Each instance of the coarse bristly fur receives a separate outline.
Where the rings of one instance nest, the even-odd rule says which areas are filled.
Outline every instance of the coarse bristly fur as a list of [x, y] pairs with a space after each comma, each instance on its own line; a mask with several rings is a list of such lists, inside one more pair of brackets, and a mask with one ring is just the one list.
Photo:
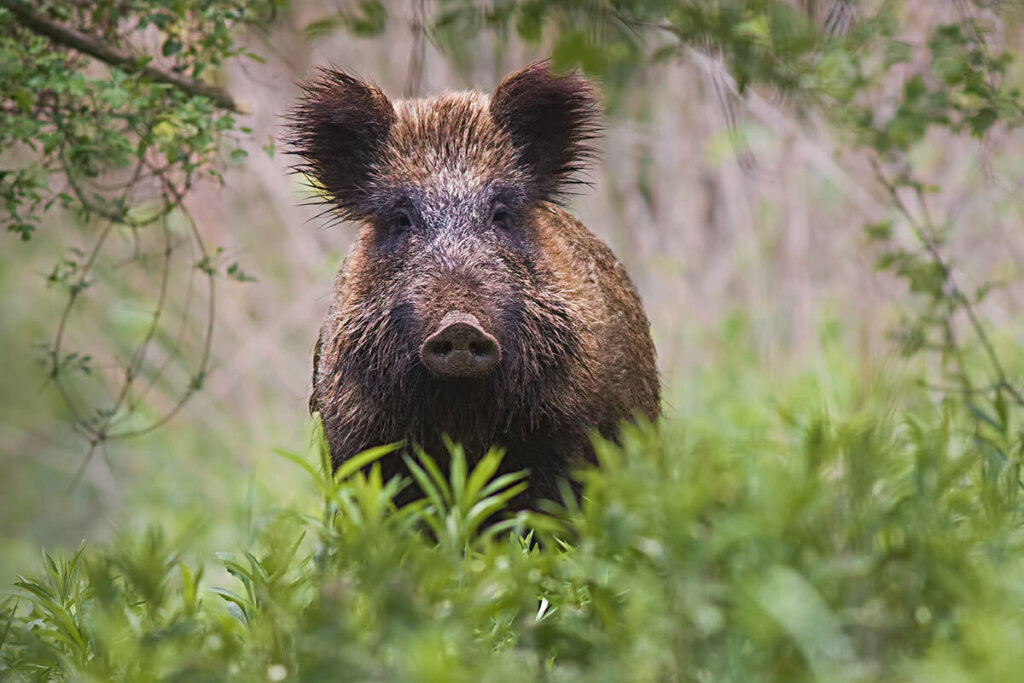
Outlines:
[[[292, 112], [290, 147], [302, 162], [296, 167], [320, 186], [336, 215], [362, 223], [361, 230], [336, 279], [332, 303], [316, 345], [311, 409], [322, 416], [335, 466], [368, 447], [401, 440], [419, 444], [442, 461], [447, 457], [441, 434], [463, 445], [472, 460], [494, 444], [506, 449], [502, 471], [530, 470], [530, 493], [516, 504], [558, 495], [558, 480], [592, 456], [591, 431], [614, 438], [621, 423], [641, 415], [653, 421], [659, 416], [659, 385], [649, 324], [633, 284], [612, 252], [559, 204], [593, 153], [590, 143], [598, 133], [599, 110], [592, 87], [578, 74], [554, 75], [542, 61], [507, 77], [491, 96], [478, 92], [447, 93], [428, 99], [390, 101], [381, 90], [341, 72], [325, 70], [304, 86], [304, 94]], [[472, 315], [500, 346], [500, 359], [492, 372], [480, 377], [434, 377], [420, 358], [420, 346], [450, 312]], [[382, 463], [385, 475], [404, 472], [399, 455], [388, 455]]]

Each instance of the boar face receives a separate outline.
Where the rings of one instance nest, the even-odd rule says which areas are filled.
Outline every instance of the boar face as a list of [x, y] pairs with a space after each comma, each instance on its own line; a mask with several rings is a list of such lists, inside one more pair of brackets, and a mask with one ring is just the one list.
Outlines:
[[340, 383], [356, 382], [370, 395], [407, 417], [408, 436], [422, 440], [427, 429], [440, 429], [463, 441], [482, 440], [541, 402], [541, 393], [556, 391], [577, 348], [576, 331], [557, 285], [545, 277], [525, 207], [512, 190], [490, 184], [468, 191], [401, 185], [360, 237], [360, 259], [350, 265], [348, 284], [352, 291], [339, 341]]
[[332, 383], [337, 400], [354, 391], [395, 422], [389, 436], [426, 442], [443, 431], [469, 447], [486, 447], [509, 430], [524, 433], [560, 409], [573, 363], [579, 360], [579, 340], [586, 327], [546, 248], [542, 217], [561, 196], [591, 152], [586, 142], [595, 134], [595, 102], [587, 83], [574, 75], [555, 77], [539, 63], [507, 78], [490, 98], [476, 92], [392, 104], [378, 89], [338, 72], [326, 72], [305, 88], [305, 96], [295, 111], [293, 149], [305, 162], [299, 167], [317, 182], [337, 215], [364, 224], [345, 273], [345, 290], [330, 348]]

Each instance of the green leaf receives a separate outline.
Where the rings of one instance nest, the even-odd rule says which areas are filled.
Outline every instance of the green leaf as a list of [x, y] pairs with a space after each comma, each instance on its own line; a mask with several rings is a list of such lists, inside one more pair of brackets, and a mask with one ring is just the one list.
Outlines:
[[988, 130], [995, 124], [998, 119], [998, 114], [994, 108], [986, 107], [981, 110], [967, 120], [969, 126], [972, 134], [976, 137], [983, 137]]
[[544, 23], [551, 7], [547, 2], [539, 2], [535, 0], [530, 0], [521, 4], [516, 20], [516, 30], [519, 37], [528, 43], [536, 44], [541, 40]]
[[175, 38], [168, 38], [163, 44], [161, 51], [161, 54], [165, 57], [171, 57], [178, 54], [182, 51], [184, 44], [179, 40]]
[[[427, 499], [437, 507], [439, 511], [447, 509], [450, 505], [450, 493], [445, 485], [443, 494], [436, 481], [423, 467], [406, 455], [402, 457], [414, 480], [423, 491]], [[429, 461], [429, 457], [424, 453], [417, 453], [420, 464]]]
[[608, 52], [595, 42], [590, 34], [581, 30], [572, 30], [564, 33], [560, 36], [552, 52], [551, 60], [553, 67], [557, 70], [564, 70], [579, 65], [585, 73], [597, 75], [604, 73], [608, 65]]
[[[892, 238], [892, 221], [879, 221], [881, 222], [867, 224], [863, 227], [869, 239], [875, 241], [886, 241]], [[876, 261], [876, 269], [885, 269], [885, 266], [880, 267]]]
[[212, 587], [205, 589], [217, 595], [226, 601], [237, 606], [240, 610], [245, 622], [249, 622], [250, 618], [249, 611], [251, 607], [251, 603], [245, 598], [229, 590], [217, 587]]
[[358, 11], [347, 16], [345, 22], [353, 35], [364, 37], [370, 37], [382, 33], [386, 27], [388, 13], [383, 3], [378, 0], [359, 0]]
[[342, 462], [334, 473], [334, 482], [337, 484], [346, 480], [360, 470], [383, 457], [398, 450], [404, 446], [404, 442], [397, 442], [379, 446], [368, 449]]
[[319, 480], [319, 474], [314, 465], [308, 462], [304, 456], [294, 452], [282, 449], [272, 449], [273, 453], [299, 466], [311, 476], [315, 480]]

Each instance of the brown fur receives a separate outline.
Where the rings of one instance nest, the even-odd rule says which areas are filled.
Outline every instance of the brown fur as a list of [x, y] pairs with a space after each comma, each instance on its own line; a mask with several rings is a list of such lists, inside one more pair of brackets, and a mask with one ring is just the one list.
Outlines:
[[[445, 459], [441, 433], [464, 445], [472, 459], [494, 443], [508, 450], [501, 470], [531, 469], [531, 497], [556, 497], [558, 479], [591, 454], [589, 430], [614, 438], [620, 423], [639, 413], [654, 421], [659, 413], [659, 386], [648, 322], [631, 280], [610, 250], [557, 203], [592, 153], [587, 143], [596, 135], [596, 102], [588, 83], [576, 75], [553, 76], [544, 64], [535, 64], [505, 79], [492, 98], [477, 92], [446, 94], [430, 99], [390, 103], [379, 90], [337, 72], [326, 72], [309, 86], [293, 115], [293, 150], [305, 162], [301, 167], [331, 195], [331, 209], [343, 217], [363, 221], [362, 229], [336, 279], [333, 300], [317, 344], [310, 408], [322, 415], [335, 465], [368, 447], [398, 440], [421, 443], [433, 456]], [[501, 343], [501, 361], [491, 376], [456, 381], [429, 375], [418, 355], [420, 345], [449, 310], [470, 314]], [[386, 475], [404, 471], [396, 455], [383, 463]]]

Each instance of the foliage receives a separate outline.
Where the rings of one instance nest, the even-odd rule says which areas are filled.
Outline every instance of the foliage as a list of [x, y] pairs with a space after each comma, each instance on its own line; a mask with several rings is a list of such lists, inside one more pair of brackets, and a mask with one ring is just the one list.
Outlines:
[[[7, 229], [26, 241], [33, 237], [43, 216], [57, 208], [70, 212], [82, 231], [59, 241], [67, 249], [50, 271], [46, 284], [65, 292], [67, 303], [55, 325], [52, 341], [41, 346], [43, 360], [75, 426], [95, 448], [106, 440], [147, 432], [169, 419], [202, 384], [207, 367], [214, 316], [214, 278], [220, 276], [241, 281], [248, 279], [236, 263], [221, 272], [220, 251], [208, 248], [184, 201], [201, 179], [220, 181], [223, 164], [242, 160], [247, 153], [238, 144], [250, 131], [238, 121], [239, 106], [225, 93], [205, 81], [233, 57], [259, 58], [240, 47], [236, 40], [240, 28], [265, 26], [277, 8], [277, 0], [141, 2], [37, 3], [7, 0], [0, 4], [0, 144], [7, 161], [0, 173], [0, 208]], [[97, 389], [95, 365], [109, 363], [94, 352], [70, 346], [82, 340], [69, 339], [74, 316], [91, 295], [102, 310], [130, 299], [151, 311], [151, 320], [107, 341], [117, 371], [105, 397]], [[155, 385], [174, 396], [162, 413], [149, 412], [141, 399]], [[168, 377], [164, 355], [185, 355], [192, 367], [186, 377]], [[180, 259], [189, 260], [190, 275], [172, 279]], [[174, 342], [188, 332], [201, 336], [193, 346]], [[150, 54], [141, 46], [157, 41], [160, 54]], [[92, 245], [79, 248], [83, 237]]]
[[422, 454], [418, 476], [429, 496], [397, 510], [390, 501], [406, 481], [382, 481], [379, 468], [359, 469], [392, 450], [379, 448], [332, 475], [322, 437], [318, 464], [291, 453], [316, 489], [307, 509], [268, 512], [258, 545], [212, 559], [189, 557], [184, 544], [155, 530], [63, 556], [45, 555], [42, 575], [18, 581], [6, 601], [0, 648], [0, 672], [9, 680], [321, 680], [325, 678], [443, 681], [582, 680], [1012, 680], [1021, 663], [1022, 597], [1014, 580], [1024, 554], [1019, 491], [983, 476], [978, 445], [957, 435], [968, 418], [951, 407], [914, 413], [888, 413], [875, 401], [846, 416], [807, 408], [805, 398], [778, 411], [769, 431], [734, 437], [628, 430], [621, 447], [599, 443], [600, 468], [582, 472], [583, 501], [477, 530], [477, 521], [516, 492], [514, 477], [492, 479], [496, 454], [469, 468], [456, 450], [446, 477]]
[[[944, 129], [949, 134], [967, 134], [984, 141], [993, 129], [1004, 133], [1024, 123], [1024, 99], [1019, 88], [1005, 76], [1012, 59], [1010, 53], [993, 51], [983, 40], [982, 28], [972, 21], [937, 28], [927, 42], [928, 74], [906, 80], [892, 117], [882, 122], [868, 107], [848, 105], [858, 123], [855, 130], [876, 155], [872, 162], [876, 178], [888, 194], [899, 223], [886, 221], [866, 226], [868, 238], [884, 246], [875, 268], [891, 271], [903, 279], [922, 304], [917, 311], [908, 312], [895, 336], [906, 356], [930, 351], [938, 357], [941, 369], [937, 390], [961, 397], [975, 417], [974, 434], [996, 478], [1005, 471], [1017, 480], [1024, 455], [1024, 431], [1020, 422], [1024, 407], [1022, 384], [1007, 372], [977, 309], [993, 291], [1009, 283], [990, 279], [968, 290], [961, 284], [955, 260], [945, 245], [958, 226], [952, 218], [931, 215], [929, 195], [943, 190], [930, 184], [905, 161], [929, 133]], [[912, 233], [917, 243], [908, 247], [894, 232], [894, 225]], [[895, 64], [911, 60], [909, 49], [888, 60]]]

